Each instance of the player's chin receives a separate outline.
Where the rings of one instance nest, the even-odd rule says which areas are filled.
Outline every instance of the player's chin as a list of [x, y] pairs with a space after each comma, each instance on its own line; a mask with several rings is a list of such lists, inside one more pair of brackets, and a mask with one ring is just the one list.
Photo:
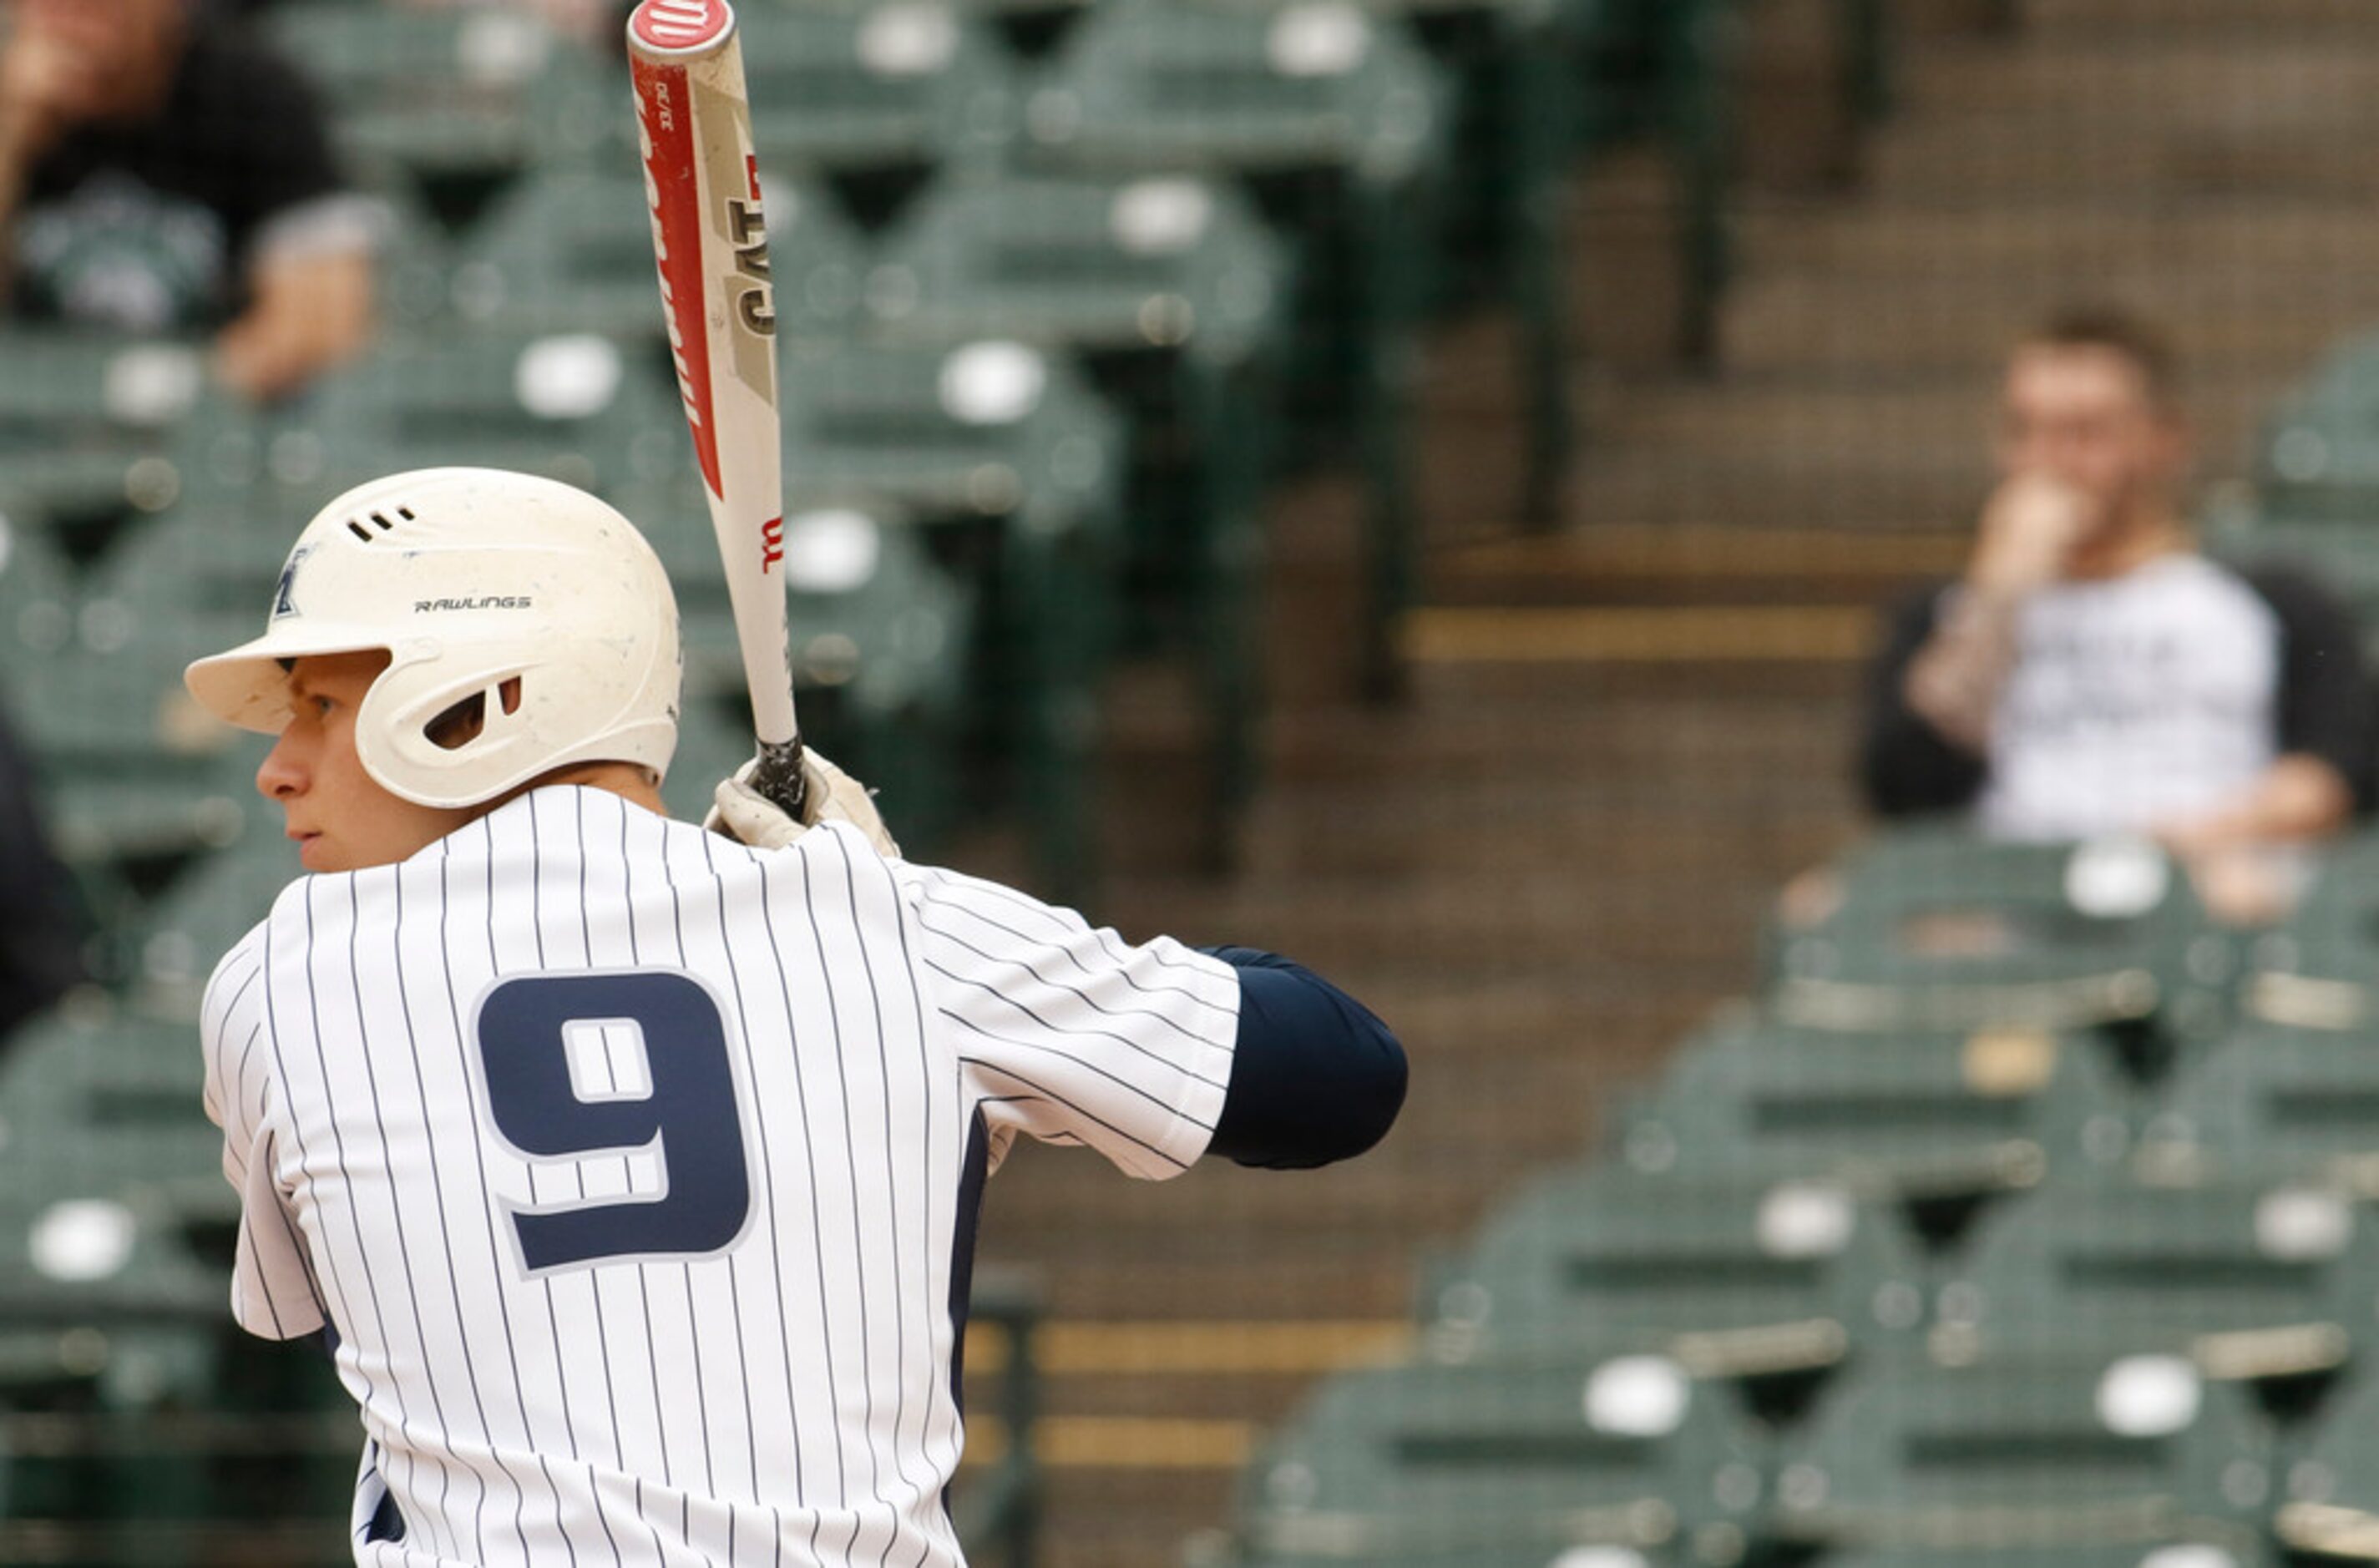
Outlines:
[[333, 873], [354, 868], [337, 845], [320, 832], [297, 835], [299, 860], [304, 870], [314, 873]]

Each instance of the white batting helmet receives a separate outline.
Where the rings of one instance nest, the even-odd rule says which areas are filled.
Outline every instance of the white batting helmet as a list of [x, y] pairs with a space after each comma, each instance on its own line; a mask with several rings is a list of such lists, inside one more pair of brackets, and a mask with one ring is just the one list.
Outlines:
[[[663, 773], [675, 746], [682, 655], [675, 602], [660, 561], [628, 519], [591, 495], [552, 480], [494, 469], [444, 468], [402, 473], [363, 485], [335, 499], [307, 525], [283, 569], [263, 635], [188, 666], [185, 681], [202, 706], [240, 728], [276, 735], [290, 719], [284, 661], [304, 656], [388, 649], [392, 661], [371, 685], [356, 717], [356, 752], [369, 776], [395, 795], [423, 805], [454, 808], [480, 804], [562, 765], [601, 761], [632, 762]], [[456, 743], [431, 738], [435, 720], [477, 696], [483, 715], [477, 735]], [[502, 689], [517, 679], [516, 703], [508, 709]]]

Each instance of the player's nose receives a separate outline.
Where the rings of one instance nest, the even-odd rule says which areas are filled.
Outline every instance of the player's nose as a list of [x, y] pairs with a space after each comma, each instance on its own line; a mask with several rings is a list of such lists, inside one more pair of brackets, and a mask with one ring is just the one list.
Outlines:
[[256, 778], [256, 788], [267, 800], [284, 801], [303, 791], [306, 775], [300, 761], [294, 754], [285, 735], [276, 742], [260, 766]]

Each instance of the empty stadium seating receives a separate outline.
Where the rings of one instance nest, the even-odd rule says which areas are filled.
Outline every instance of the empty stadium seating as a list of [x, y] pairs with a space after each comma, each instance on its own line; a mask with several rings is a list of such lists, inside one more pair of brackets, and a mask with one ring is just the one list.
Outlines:
[[1783, 1539], [1837, 1546], [1886, 1546], [1943, 1554], [1951, 1562], [1961, 1550], [2123, 1543], [2139, 1548], [2196, 1538], [2250, 1543], [2274, 1489], [2271, 1435], [2240, 1389], [2203, 1379], [2185, 1359], [2154, 1355], [2081, 1355], [1946, 1367], [1918, 1360], [1863, 1367], [1828, 1395], [1808, 1429], [1788, 1444], [1776, 1475], [1775, 1535]]
[[2237, 959], [2235, 938], [2209, 923], [2185, 876], [2163, 850], [2145, 841], [2002, 846], [1957, 829], [1917, 828], [1878, 834], [1787, 901], [1770, 931], [1771, 1004], [1781, 1019], [1807, 1027], [1841, 1031], [2017, 1028], [2112, 1030], [2122, 1039], [2132, 1072], [2151, 1080], [2216, 1034], [2227, 1019]]
[[2367, 1192], [2371, 1158], [2379, 1149], [2379, 1038], [2363, 1030], [2343, 1031], [2248, 1023], [2177, 1082], [2142, 1129], [2142, 1160], [2179, 1179], [2224, 1180], [2323, 1177]]
[[1741, 1550], [1762, 1498], [1765, 1459], [1757, 1435], [1719, 1393], [1695, 1381], [1676, 1362], [1650, 1355], [1568, 1366], [1447, 1369], [1419, 1365], [1334, 1379], [1249, 1469], [1241, 1511], [1258, 1561], [1270, 1564], [1510, 1562], [1559, 1561], [1564, 1550], [1605, 1545], [1637, 1550], [1662, 1562], [1729, 1562]]
[[1438, 1357], [1483, 1365], [1566, 1364], [1579, 1357], [1658, 1352], [1716, 1379], [1778, 1380], [1781, 1393], [1796, 1395], [1868, 1349], [1911, 1337], [1924, 1318], [1924, 1267], [1914, 1241], [1890, 1209], [1821, 1180], [1656, 1182], [1591, 1166], [1552, 1174], [1499, 1210], [1461, 1260], [1431, 1283], [1422, 1308], [1426, 1339]]
[[[1703, 1507], [1739, 1457], [1671, 1451], [1681, 1469], [1643, 1483], [1660, 1508], [1587, 1520], [1565, 1542], [1479, 1538], [1475, 1560], [1663, 1563], [1721, 1561], [2240, 1568], [2276, 1562], [2282, 1550], [2355, 1556], [2379, 1512], [2349, 1435], [2366, 1393], [2379, 1288], [2379, 1234], [2368, 1222], [2370, 1034], [2359, 1013], [2221, 1026], [2276, 973], [2354, 976], [2369, 923], [2351, 851], [2282, 933], [2243, 937], [2211, 927], [2162, 855], [2143, 846], [1999, 846], [1931, 830], [1869, 843], [1837, 867], [1831, 886], [1794, 888], [1772, 936], [1773, 989], [1688, 1038], [1604, 1136], [1599, 1162], [1557, 1171], [1499, 1203], [1460, 1256], [1424, 1276], [1413, 1366], [1338, 1379], [1246, 1472], [1237, 1526], [1244, 1564], [1366, 1560], [1433, 1566], [1467, 1550], [1412, 1523], [1422, 1482], [1395, 1464], [1419, 1389], [1482, 1453], [1539, 1429], [1491, 1392], [1530, 1378], [1561, 1388], [1611, 1366], [1651, 1366], [1767, 1437], [1757, 1504], [1711, 1526]], [[1455, 1504], [1503, 1494], [1477, 1480], [1448, 1494]], [[1581, 1487], [1598, 1463], [1571, 1457], [1564, 1473]], [[2168, 1048], [2144, 1052], [2139, 1031], [2170, 1029]]]
[[1629, 1113], [1618, 1136], [1623, 1159], [1635, 1171], [1684, 1177], [1747, 1173], [1774, 1178], [1826, 1176], [1909, 1196], [1939, 1197], [2030, 1187], [2050, 1169], [2104, 1168], [2127, 1153], [2131, 1104], [2113, 1055], [2091, 1036], [2014, 1027], [1962, 1031], [1838, 1033], [1771, 1024], [1746, 1013], [1722, 1021], [1682, 1045], [1656, 1091]]
[[2071, 1355], [2078, 1349], [2190, 1357], [2209, 1381], [2262, 1382], [2329, 1378], [2344, 1364], [2379, 1285], [2379, 1236], [2345, 1193], [2317, 1187], [2277, 1183], [2165, 1188], [2102, 1181], [2059, 1183], [1987, 1222], [1938, 1283], [1929, 1332], [1936, 1356], [1954, 1361]]

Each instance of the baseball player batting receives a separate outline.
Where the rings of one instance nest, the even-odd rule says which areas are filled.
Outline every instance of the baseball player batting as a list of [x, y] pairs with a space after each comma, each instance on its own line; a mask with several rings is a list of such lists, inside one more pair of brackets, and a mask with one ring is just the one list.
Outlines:
[[231, 1302], [239, 1323], [265, 1338], [322, 1337], [360, 1411], [366, 1438], [352, 1522], [358, 1564], [960, 1564], [945, 1498], [964, 1439], [954, 1379], [982, 1185], [1018, 1135], [1092, 1148], [1132, 1176], [1161, 1180], [1211, 1152], [1247, 1164], [1305, 1167], [1358, 1154], [1385, 1133], [1404, 1096], [1404, 1053], [1375, 1017], [1313, 974], [1267, 954], [1123, 939], [1012, 889], [904, 861], [862, 788], [813, 753], [800, 820], [732, 778], [703, 826], [668, 819], [657, 790], [674, 747], [681, 668], [675, 604], [658, 561], [626, 517], [570, 487], [512, 473], [450, 468], [396, 475], [349, 492], [311, 520], [289, 555], [260, 637], [189, 667], [189, 690], [222, 718], [278, 737], [256, 781], [283, 810], [304, 871], [212, 973], [202, 1015], [207, 1098], [243, 1208]]

